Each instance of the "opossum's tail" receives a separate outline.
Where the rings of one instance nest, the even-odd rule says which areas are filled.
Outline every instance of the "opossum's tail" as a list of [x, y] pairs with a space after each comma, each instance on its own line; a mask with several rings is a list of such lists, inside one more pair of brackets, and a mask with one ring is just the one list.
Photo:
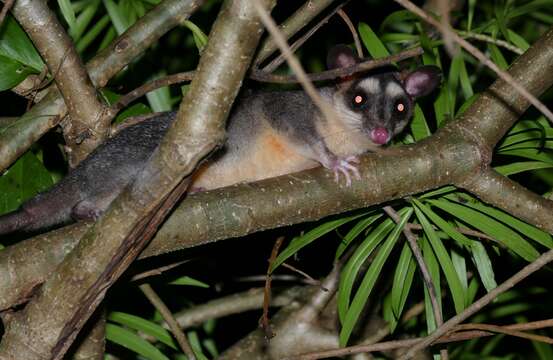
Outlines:
[[31, 215], [24, 210], [20, 209], [0, 216], [0, 235], [2, 235], [18, 231], [19, 230], [24, 230], [32, 221]]

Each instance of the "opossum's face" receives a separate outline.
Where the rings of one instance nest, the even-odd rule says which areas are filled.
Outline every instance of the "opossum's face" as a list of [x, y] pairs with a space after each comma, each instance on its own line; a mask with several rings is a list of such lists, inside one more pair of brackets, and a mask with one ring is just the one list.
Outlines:
[[404, 129], [412, 115], [413, 100], [392, 73], [385, 73], [368, 77], [352, 82], [350, 87], [341, 96], [344, 120], [351, 126], [357, 130], [366, 133], [375, 144], [382, 145], [388, 143], [392, 137], [399, 133]]
[[[344, 123], [354, 131], [365, 132], [374, 144], [381, 145], [388, 143], [392, 138], [404, 129], [412, 115], [415, 99], [430, 93], [439, 85], [441, 78], [441, 70], [434, 66], [423, 66], [403, 76], [394, 70], [386, 72], [382, 69], [378, 72], [364, 77], [351, 79], [344, 79], [338, 85], [338, 89], [335, 95], [336, 105]], [[356, 64], [361, 61], [347, 46], [339, 45], [329, 51], [327, 62], [329, 68], [348, 67]]]

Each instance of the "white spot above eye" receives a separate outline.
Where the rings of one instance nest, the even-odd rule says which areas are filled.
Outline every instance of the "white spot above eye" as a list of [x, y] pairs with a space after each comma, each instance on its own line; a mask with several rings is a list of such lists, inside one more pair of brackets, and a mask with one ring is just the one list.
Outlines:
[[405, 109], [405, 105], [402, 103], [398, 103], [396, 107], [396, 108], [399, 112], [403, 112]]
[[404, 90], [403, 89], [400, 85], [395, 82], [391, 82], [386, 85], [386, 87], [385, 92], [387, 97], [394, 97], [399, 96], [404, 94]]
[[376, 78], [367, 78], [359, 82], [358, 86], [363, 89], [368, 93], [374, 94], [378, 94], [380, 91], [380, 80]]

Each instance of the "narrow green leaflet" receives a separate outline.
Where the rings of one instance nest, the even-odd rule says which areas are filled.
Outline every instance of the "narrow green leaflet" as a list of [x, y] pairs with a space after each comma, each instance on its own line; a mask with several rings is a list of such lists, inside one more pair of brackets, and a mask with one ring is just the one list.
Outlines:
[[211, 287], [207, 284], [196, 279], [192, 278], [188, 276], [183, 276], [170, 282], [169, 284], [174, 285], [182, 285], [198, 287], [205, 288]]
[[509, 36], [509, 40], [516, 46], [522, 50], [525, 51], [530, 47], [530, 45], [525, 39], [515, 32], [510, 29], [508, 31]]
[[389, 51], [388, 51], [384, 45], [378, 37], [373, 31], [370, 26], [365, 23], [360, 22], [358, 26], [358, 30], [362, 41], [371, 56], [375, 59], [385, 57], [390, 55]]
[[355, 281], [364, 263], [374, 250], [392, 230], [394, 226], [392, 219], [386, 219], [367, 235], [366, 239], [359, 245], [342, 270], [338, 293], [338, 312], [340, 321], [344, 320], [350, 304], [350, 298]]
[[466, 303], [465, 299], [466, 299], [465, 289], [463, 286], [451, 259], [441, 240], [439, 238], [426, 217], [419, 208], [415, 205], [415, 211], [417, 218], [422, 226], [426, 236], [430, 243], [435, 253], [446, 279], [449, 288], [451, 292], [456, 312], [458, 314], [464, 310]]
[[146, 94], [146, 97], [151, 108], [154, 112], [158, 112], [169, 111], [172, 109], [172, 105], [169, 88], [168, 86], [163, 86], [165, 87], [158, 88]]
[[411, 132], [416, 141], [419, 141], [431, 135], [431, 132], [423, 112], [419, 105], [416, 103], [414, 110], [414, 115], [410, 125]]
[[110, 23], [110, 17], [106, 14], [99, 19], [96, 23], [87, 33], [82, 36], [76, 44], [77, 51], [82, 52], [87, 49], [89, 45], [93, 43], [101, 32], [107, 28]]
[[339, 245], [337, 249], [335, 258], [337, 259], [341, 257], [346, 249], [351, 243], [354, 240], [366, 229], [373, 223], [381, 217], [382, 217], [382, 214], [377, 214], [372, 216], [371, 216], [361, 220], [353, 227], [350, 230], [344, 237]]
[[401, 222], [397, 224], [392, 232], [380, 248], [378, 253], [369, 267], [355, 295], [343, 321], [339, 339], [341, 346], [346, 345], [357, 321], [380, 274], [385, 263], [398, 239], [403, 228], [413, 212], [413, 208], [409, 208], [401, 218]]
[[161, 342], [176, 350], [177, 346], [168, 330], [156, 323], [128, 313], [120, 312], [111, 312], [108, 317], [108, 320], [125, 326], [134, 330], [140, 331], [155, 338]]
[[[428, 270], [433, 283], [436, 297], [439, 307], [438, 311], [442, 314], [442, 302], [440, 273], [438, 261], [426, 236], [421, 236], [421, 249], [423, 254], [423, 258]], [[425, 283], [424, 290], [424, 300], [427, 328], [427, 332], [430, 333], [434, 331], [437, 327], [436, 321], [432, 304], [430, 297], [428, 288]]]
[[[480, 279], [485, 288], [488, 292], [492, 290], [497, 287], [497, 282], [496, 282], [491, 260], [489, 257], [483, 244], [477, 241], [473, 241], [470, 250], [472, 254], [473, 259], [478, 271]], [[473, 302], [472, 296], [468, 296], [467, 301], [467, 305]]]
[[72, 37], [73, 41], [79, 40], [97, 12], [101, 1], [99, 0], [95, 0], [89, 2], [82, 12], [77, 17], [74, 25], [69, 30], [69, 35]]
[[118, 6], [119, 5], [112, 0], [103, 0], [104, 5], [118, 35], [120, 35], [128, 28], [129, 24], [125, 15]]
[[391, 294], [391, 308], [396, 321], [390, 325], [392, 333], [395, 327], [393, 324], [397, 324], [397, 322], [400, 318], [409, 293], [412, 286], [414, 274], [416, 269], [416, 263], [408, 243], [405, 242], [395, 271]]
[[454, 203], [444, 200], [428, 200], [431, 204], [445, 211], [485, 233], [493, 237], [502, 243], [519, 256], [528, 261], [533, 261], [539, 256], [539, 252], [524, 239], [508, 227], [480, 212], [463, 205]]
[[272, 272], [285, 261], [299, 251], [299, 250], [308, 245], [315, 240], [334, 230], [345, 223], [366, 215], [366, 213], [356, 215], [333, 220], [326, 222], [305, 234], [301, 236], [294, 238], [290, 243], [279, 255], [275, 260], [271, 268], [271, 272]]
[[514, 149], [510, 150], [500, 150], [496, 153], [503, 155], [508, 155], [526, 158], [532, 160], [538, 161], [549, 164], [553, 164], [553, 155], [547, 152], [543, 152], [537, 149]]
[[469, 77], [464, 58], [463, 52], [460, 50], [459, 59], [460, 57], [459, 64], [459, 78], [463, 94], [465, 101], [471, 98], [474, 94], [471, 82]]
[[476, 0], [469, 0], [468, 3], [468, 13], [467, 18], [468, 16], [467, 25], [467, 31], [471, 31], [472, 27], [472, 23], [474, 18], [474, 12], [476, 4]]
[[501, 70], [505, 70], [508, 68], [508, 64], [501, 51], [495, 44], [488, 44], [488, 47], [490, 52], [490, 56], [492, 60]]
[[208, 37], [199, 27], [192, 22], [188, 20], [184, 20], [183, 25], [186, 27], [192, 32], [195, 44], [199, 51], [201, 52], [207, 43]]
[[72, 7], [71, 2], [70, 0], [57, 0], [62, 15], [69, 26], [71, 28], [75, 27], [76, 19], [75, 13]]
[[116, 325], [108, 323], [106, 326], [106, 338], [110, 341], [120, 345], [150, 360], [168, 360], [170, 359], [154, 346], [147, 341], [136, 334], [126, 329]]
[[[484, 204], [467, 195], [463, 198], [470, 200], [463, 205], [465, 205], [488, 215], [498, 220], [539, 243], [550, 249], [553, 248], [553, 239], [551, 235], [539, 229], [532, 225], [526, 223], [511, 215], [493, 207]], [[450, 200], [456, 201], [455, 197], [451, 196], [445, 196]]]
[[187, 336], [194, 354], [198, 360], [208, 360], [206, 356], [204, 355], [202, 350], [200, 341], [196, 331], [191, 331], [187, 333]]
[[[412, 28], [411, 22], [416, 19], [416, 16], [407, 10], [399, 10], [392, 13], [385, 18], [382, 22], [379, 29], [381, 33], [388, 27], [395, 29], [397, 29], [400, 23], [407, 23], [411, 26], [408, 26]], [[405, 32], [408, 32], [407, 29], [405, 29]], [[401, 26], [404, 27], [406, 26]]]
[[485, 250], [479, 242], [471, 240], [459, 232], [450, 224], [435, 213], [427, 206], [414, 198], [412, 200], [416, 207], [421, 210], [424, 214], [428, 218], [441, 229], [451, 238], [455, 240], [462, 246], [470, 250], [473, 256], [474, 262], [480, 277], [485, 286], [488, 291], [496, 287], [493, 270], [491, 266], [491, 262], [489, 259]]

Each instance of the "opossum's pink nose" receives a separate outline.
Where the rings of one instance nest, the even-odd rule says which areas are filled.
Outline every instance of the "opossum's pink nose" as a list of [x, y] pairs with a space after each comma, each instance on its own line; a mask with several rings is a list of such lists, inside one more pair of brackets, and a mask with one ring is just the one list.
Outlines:
[[376, 129], [371, 130], [370, 135], [372, 141], [377, 144], [381, 145], [385, 144], [389, 141], [390, 135], [389, 137], [389, 132], [384, 128], [380, 127], [374, 128]]

